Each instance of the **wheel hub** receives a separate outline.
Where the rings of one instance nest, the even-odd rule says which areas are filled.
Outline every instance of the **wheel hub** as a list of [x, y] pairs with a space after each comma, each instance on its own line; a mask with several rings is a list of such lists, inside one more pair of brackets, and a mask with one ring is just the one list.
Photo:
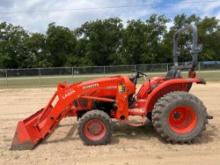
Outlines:
[[180, 119], [181, 115], [179, 112], [174, 112], [173, 116], [175, 120], [176, 120]]
[[102, 139], [105, 135], [107, 131], [105, 125], [102, 120], [98, 119], [92, 119], [88, 121], [87, 122], [84, 127], [84, 130], [83, 130], [86, 137], [91, 140], [94, 141], [96, 141]]
[[100, 133], [102, 130], [103, 129], [101, 125], [97, 123], [95, 123], [91, 124], [88, 128], [88, 131], [92, 134], [96, 135]]
[[169, 126], [171, 129], [173, 131], [178, 134], [185, 134], [192, 131], [196, 126], [197, 118], [195, 113], [192, 107], [188, 106], [179, 106], [170, 111], [168, 119]]

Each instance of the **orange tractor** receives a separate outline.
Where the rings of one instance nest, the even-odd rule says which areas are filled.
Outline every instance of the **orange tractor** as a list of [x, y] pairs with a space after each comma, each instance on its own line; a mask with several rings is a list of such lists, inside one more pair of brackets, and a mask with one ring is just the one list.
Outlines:
[[[42, 140], [54, 131], [57, 126], [62, 119], [69, 116], [76, 116], [78, 120], [78, 133], [84, 144], [91, 145], [102, 145], [110, 142], [112, 135], [112, 119], [125, 122], [133, 126], [139, 126], [144, 125], [147, 118], [151, 121], [156, 131], [167, 141], [174, 143], [189, 143], [203, 132], [206, 126], [208, 119], [213, 117], [207, 114], [206, 108], [200, 100], [192, 94], [188, 93], [193, 83], [201, 84], [205, 84], [204, 80], [196, 76], [195, 69], [197, 65], [197, 58], [201, 48], [197, 43], [197, 30], [195, 25], [187, 25], [175, 32], [173, 51], [174, 66], [168, 72], [165, 76], [149, 78], [143, 72], [137, 72], [133, 77], [123, 76], [118, 76], [106, 77], [88, 81], [75, 83], [69, 85], [65, 83], [58, 85], [57, 90], [47, 105], [31, 116], [23, 120], [18, 122], [17, 127], [12, 144], [11, 149], [32, 149]], [[188, 30], [192, 30], [192, 42], [191, 49], [192, 61], [190, 64], [182, 66], [178, 65], [178, 38], [179, 34]], [[139, 116], [143, 118], [143, 121], [138, 123], [131, 123], [129, 119], [132, 116]], [[136, 93], [137, 79], [144, 76], [145, 81]], [[182, 77], [181, 72], [184, 68], [189, 70], [187, 79]]]

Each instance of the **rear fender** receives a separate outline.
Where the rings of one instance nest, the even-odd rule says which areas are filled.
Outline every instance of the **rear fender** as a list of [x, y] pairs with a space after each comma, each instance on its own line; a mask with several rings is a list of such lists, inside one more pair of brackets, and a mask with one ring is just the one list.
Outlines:
[[153, 89], [151, 93], [148, 95], [147, 100], [145, 107], [146, 114], [152, 111], [155, 103], [156, 103], [158, 99], [168, 93], [175, 91], [184, 91], [188, 92], [190, 89], [193, 83], [200, 84], [206, 84], [205, 80], [204, 79], [196, 78], [178, 78], [180, 79], [175, 79], [167, 80], [158, 85], [155, 89]]

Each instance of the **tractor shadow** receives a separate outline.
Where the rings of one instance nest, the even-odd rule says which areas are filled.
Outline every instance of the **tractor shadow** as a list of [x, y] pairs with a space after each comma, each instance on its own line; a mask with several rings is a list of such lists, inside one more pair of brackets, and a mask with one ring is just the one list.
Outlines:
[[[76, 136], [77, 132], [77, 124], [75, 123], [73, 124], [68, 124], [58, 125], [58, 126], [54, 131], [54, 132], [48, 135], [45, 139], [46, 140], [43, 140], [41, 144], [59, 143], [62, 142], [70, 141], [74, 140], [78, 140], [79, 138], [80, 137]], [[70, 128], [64, 138], [53, 138], [51, 137], [59, 131], [59, 130], [56, 129], [65, 128], [63, 127], [68, 127]]]
[[202, 136], [200, 136], [193, 141], [193, 144], [204, 144], [212, 142], [219, 139], [220, 138], [219, 133], [220, 131], [215, 125], [211, 124], [207, 124], [206, 129], [201, 135]]
[[116, 141], [119, 141], [120, 138], [135, 139], [145, 140], [150, 139], [155, 137], [159, 137], [155, 131], [152, 125], [151, 124], [143, 126], [137, 127], [135, 127], [127, 125], [120, 124], [116, 122], [115, 124], [114, 122], [113, 137], [113, 144], [115, 140]]
[[[166, 140], [161, 137], [160, 136], [155, 130], [152, 124], [151, 123], [147, 124], [147, 125], [139, 127], [134, 127], [127, 125], [123, 125], [115, 124], [114, 128], [113, 139], [113, 144], [116, 143], [118, 143], [120, 138], [135, 139], [143, 140], [158, 139], [161, 143], [165, 144], [169, 143]], [[218, 134], [220, 130], [214, 125], [208, 124], [207, 127], [207, 129], [198, 137], [194, 140], [192, 142], [193, 145], [210, 143], [220, 138], [219, 134]], [[172, 144], [176, 145], [173, 143], [172, 143]]]
[[[116, 122], [114, 122], [113, 129], [113, 135], [112, 140], [110, 145], [118, 144], [122, 138], [131, 139], [135, 139], [142, 140], [146, 141], [152, 139], [157, 139], [162, 143], [166, 144], [167, 143], [164, 139], [160, 137], [158, 133], [156, 132], [151, 123], [147, 125], [139, 127], [134, 127], [127, 125], [120, 124]], [[77, 124], [76, 123], [72, 124], [59, 125], [57, 129], [64, 127], [68, 128], [67, 134], [66, 134], [64, 138], [51, 138], [51, 135], [58, 133], [59, 130], [56, 130], [44, 140], [43, 140], [41, 144], [45, 144], [56, 143], [71, 141], [76, 140], [80, 140], [77, 130]], [[203, 132], [202, 136], [198, 137], [193, 141], [193, 145], [210, 143], [211, 142], [219, 138], [218, 132], [219, 132], [218, 128], [216, 126], [212, 125], [208, 124], [210, 125], [207, 125], [207, 130]]]

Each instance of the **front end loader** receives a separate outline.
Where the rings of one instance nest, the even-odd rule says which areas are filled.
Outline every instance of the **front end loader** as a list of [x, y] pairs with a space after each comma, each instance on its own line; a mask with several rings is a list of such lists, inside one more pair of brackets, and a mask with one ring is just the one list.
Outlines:
[[[101, 78], [84, 82], [70, 84], [58, 84], [56, 91], [47, 105], [29, 117], [18, 122], [17, 127], [11, 147], [14, 150], [33, 149], [37, 144], [54, 131], [61, 120], [66, 117], [77, 117], [78, 121], [78, 133], [85, 145], [100, 145], [110, 143], [112, 134], [112, 119], [125, 122], [132, 126], [141, 126], [145, 124], [146, 119], [151, 121], [156, 131], [167, 141], [174, 143], [189, 143], [201, 134], [205, 128], [208, 120], [211, 116], [207, 114], [206, 108], [200, 100], [195, 96], [189, 93], [189, 91], [193, 83], [200, 84], [205, 84], [204, 80], [197, 77], [195, 70], [198, 59], [198, 54], [202, 49], [197, 43], [197, 30], [195, 25], [186, 25], [174, 34], [174, 40], [173, 53], [174, 65], [165, 76], [147, 78], [146, 74], [141, 72], [137, 72], [132, 77], [124, 76], [114, 76]], [[188, 30], [192, 31], [192, 44], [191, 49], [192, 61], [190, 65], [178, 65], [178, 38], [179, 34]], [[145, 81], [136, 93], [137, 79], [144, 76]], [[132, 116], [139, 116], [144, 119], [137, 123], [133, 123], [128, 119]], [[188, 77], [184, 78], [181, 74], [182, 69], [189, 69]]]

